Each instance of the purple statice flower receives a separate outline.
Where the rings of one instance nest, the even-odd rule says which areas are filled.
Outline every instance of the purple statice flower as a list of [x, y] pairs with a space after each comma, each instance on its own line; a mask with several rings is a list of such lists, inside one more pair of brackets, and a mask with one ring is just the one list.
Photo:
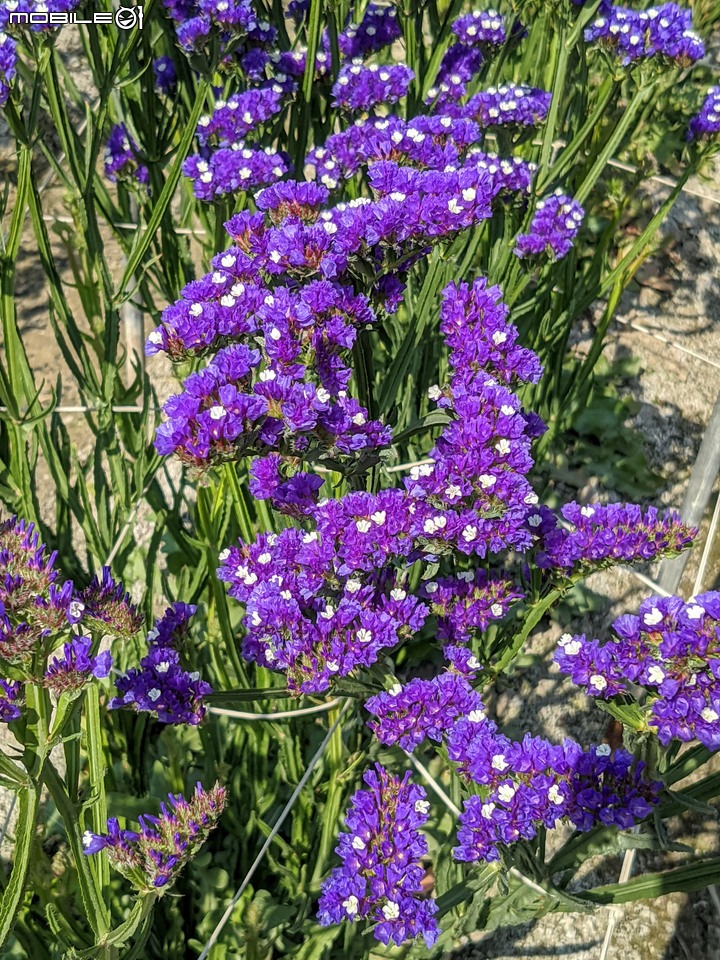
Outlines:
[[367, 723], [380, 742], [387, 746], [397, 743], [403, 750], [412, 751], [427, 738], [441, 743], [444, 734], [460, 716], [464, 716], [475, 710], [483, 710], [482, 701], [463, 676], [456, 672], [446, 672], [430, 680], [415, 678], [404, 685], [397, 684], [388, 691], [379, 693], [366, 701], [364, 708], [376, 718]]
[[341, 68], [332, 90], [333, 98], [333, 105], [347, 109], [368, 112], [378, 105], [395, 103], [404, 97], [415, 75], [411, 69], [403, 64], [366, 66], [360, 61], [353, 60]]
[[618, 695], [632, 694], [632, 685], [644, 687], [648, 693], [644, 705], [647, 726], [656, 732], [661, 742], [666, 745], [674, 738], [686, 741], [697, 739], [712, 751], [720, 747], [720, 592], [709, 592], [692, 598], [686, 603], [677, 597], [651, 597], [641, 604], [637, 615], [623, 615], [613, 623], [614, 636], [605, 643], [567, 634], [562, 637], [555, 659], [561, 670], [590, 695], [606, 700]]
[[198, 725], [206, 715], [206, 708], [203, 698], [212, 692], [210, 685], [201, 680], [198, 673], [190, 673], [182, 668], [179, 653], [171, 647], [159, 646], [152, 644], [148, 653], [140, 662], [140, 668], [131, 668], [126, 675], [116, 678], [114, 682], [120, 695], [109, 701], [110, 710], [128, 706], [139, 712], [151, 712], [161, 723]]
[[178, 42], [187, 54], [202, 53], [219, 48], [220, 54], [228, 55], [251, 47], [272, 46], [278, 33], [271, 25], [257, 17], [250, 0], [172, 0], [163, 0], [163, 4], [175, 22]]
[[392, 7], [384, 7], [371, 1], [365, 9], [361, 23], [351, 23], [338, 35], [338, 47], [343, 58], [352, 60], [367, 57], [400, 39], [401, 33], [397, 20], [397, 11]]
[[508, 308], [501, 302], [499, 287], [490, 287], [480, 278], [472, 286], [451, 284], [442, 292], [441, 329], [450, 348], [449, 362], [453, 375], [447, 391], [434, 386], [429, 394], [443, 408], [449, 408], [456, 417], [442, 432], [428, 458], [432, 462], [413, 468], [404, 486], [417, 502], [413, 528], [428, 554], [444, 553], [450, 547], [464, 554], [486, 555], [512, 545], [523, 550], [532, 543], [524, 521], [537, 499], [526, 477], [532, 465], [527, 421], [514, 394], [505, 385], [517, 380], [535, 382], [542, 371], [536, 355], [517, 344], [518, 331], [507, 322]]
[[697, 531], [683, 523], [678, 513], [669, 512], [662, 518], [653, 506], [644, 511], [639, 505], [616, 503], [606, 505], [594, 504], [582, 506], [574, 501], [563, 506], [561, 512], [564, 519], [574, 526], [570, 529], [559, 527], [549, 530], [539, 542], [536, 563], [538, 567], [561, 570], [568, 576], [578, 574], [587, 575], [590, 571], [619, 563], [646, 561], [676, 556], [692, 544]]
[[701, 39], [692, 28], [692, 11], [681, 7], [674, 3], [667, 3], [643, 10], [635, 10], [618, 6], [605, 8], [585, 31], [585, 42], [595, 43], [612, 53], [625, 67], [641, 60], [655, 58], [685, 67], [689, 66], [704, 56], [704, 47]]
[[82, 617], [84, 608], [72, 582], [59, 580], [59, 571], [54, 568], [56, 553], [47, 554], [34, 525], [13, 518], [0, 523], [0, 659], [30, 672], [36, 653], [44, 656], [48, 639], [57, 637], [58, 633], [79, 622]]
[[492, 621], [503, 618], [513, 603], [524, 596], [511, 579], [501, 571], [492, 573], [479, 569], [468, 571], [463, 571], [454, 576], [439, 578], [423, 582], [418, 593], [429, 604], [430, 612], [438, 618], [437, 627], [438, 639], [456, 644], [467, 644], [476, 636], [484, 632]]
[[391, 557], [407, 555], [413, 544], [406, 532], [410, 515], [402, 508], [406, 500], [401, 491], [391, 490], [375, 495], [358, 493], [320, 504], [313, 514], [318, 528], [310, 532], [287, 529], [278, 534], [261, 534], [253, 544], [229, 548], [220, 555], [219, 577], [229, 584], [229, 594], [245, 605], [243, 656], [287, 675], [288, 688], [295, 693], [324, 692], [338, 678], [346, 676], [358, 668], [371, 666], [385, 650], [396, 646], [422, 627], [428, 609], [415, 597], [408, 594], [388, 565]]
[[149, 182], [149, 172], [147, 167], [138, 162], [139, 149], [137, 144], [128, 132], [124, 123], [113, 126], [107, 141], [105, 152], [104, 166], [105, 174], [111, 182], [126, 181], [133, 181], [146, 186]]
[[523, 84], [505, 84], [498, 87], [491, 87], [474, 95], [463, 105], [448, 102], [445, 108], [448, 115], [473, 119], [482, 129], [496, 126], [535, 126], [544, 121], [549, 110], [552, 94]]
[[290, 0], [285, 13], [286, 18], [293, 20], [298, 28], [301, 25], [308, 12], [310, 4], [310, 0]]
[[183, 868], [197, 853], [217, 824], [225, 806], [227, 797], [226, 790], [217, 783], [206, 792], [199, 782], [191, 799], [186, 800], [180, 795], [168, 795], [168, 802], [160, 804], [160, 816], [143, 815], [139, 819], [139, 831], [121, 829], [116, 818], [108, 819], [106, 834], [96, 834], [86, 830], [83, 836], [84, 854], [91, 855], [106, 849], [110, 864], [140, 891], [164, 894], [174, 884]]
[[96, 575], [88, 586], [80, 593], [79, 598], [84, 605], [83, 619], [103, 623], [105, 632], [127, 638], [134, 636], [143, 625], [143, 617], [132, 603], [129, 595], [125, 590], [122, 584], [113, 580], [109, 568], [104, 567], [100, 574]]
[[318, 492], [324, 481], [320, 476], [300, 470], [292, 472], [293, 466], [289, 458], [284, 458], [275, 453], [254, 460], [250, 470], [249, 490], [255, 499], [262, 500], [269, 499], [274, 509], [299, 519], [310, 513], [318, 503]]
[[183, 163], [183, 172], [193, 183], [193, 190], [197, 199], [209, 202], [221, 197], [250, 190], [256, 187], [274, 183], [290, 171], [290, 164], [287, 157], [269, 147], [262, 149], [253, 149], [240, 142], [235, 142], [229, 147], [222, 147], [210, 153], [206, 159], [200, 155], [189, 156]]
[[23, 689], [22, 684], [18, 681], [9, 680], [0, 678], [0, 722], [9, 723], [20, 718], [21, 714], [21, 706], [23, 695]]
[[555, 262], [562, 259], [571, 249], [584, 218], [584, 210], [578, 202], [565, 194], [558, 188], [553, 194], [544, 199], [538, 200], [528, 233], [518, 235], [516, 239], [515, 255], [520, 258], [545, 255]]
[[376, 763], [374, 770], [368, 770], [362, 778], [369, 789], [361, 789], [354, 794], [344, 822], [349, 832], [340, 835], [336, 852], [343, 862], [323, 883], [317, 918], [323, 926], [368, 919], [374, 923], [372, 930], [376, 939], [385, 944], [399, 944], [422, 935], [428, 948], [434, 944], [440, 932], [434, 917], [437, 908], [433, 900], [421, 898], [424, 870], [421, 861], [428, 853], [427, 841], [419, 829], [427, 819], [430, 805], [422, 788], [410, 782], [410, 773], [401, 780]]
[[42, 682], [57, 696], [80, 689], [93, 678], [100, 679], [108, 677], [112, 664], [112, 656], [108, 650], [91, 657], [92, 639], [84, 637], [79, 637], [63, 645], [61, 656], [57, 656], [50, 660]]
[[147, 642], [152, 647], [177, 647], [187, 635], [189, 628], [189, 622], [197, 611], [197, 605], [176, 602], [167, 608], [162, 616], [156, 620], [152, 628], [147, 634]]
[[202, 116], [198, 123], [196, 136], [201, 145], [228, 147], [243, 140], [246, 136], [279, 112], [282, 108], [284, 98], [271, 88], [249, 90], [232, 96], [226, 101], [218, 101], [212, 114]]
[[459, 101], [467, 92], [467, 84], [477, 75], [483, 62], [483, 56], [479, 47], [469, 47], [460, 42], [450, 46], [443, 56], [434, 85], [429, 89], [426, 102], [433, 104], [436, 111], [442, 103], [448, 101]]
[[493, 181], [496, 198], [503, 199], [510, 194], [529, 194], [533, 180], [537, 171], [537, 165], [531, 162], [526, 162], [521, 157], [501, 158], [496, 154], [484, 152], [478, 149], [471, 149], [467, 156], [467, 165], [475, 165], [488, 172]]
[[692, 117], [689, 123], [687, 135], [687, 140], [708, 140], [720, 136], [720, 85], [710, 88], [701, 108], [698, 114]]
[[171, 57], [163, 56], [154, 59], [152, 64], [154, 79], [155, 90], [162, 95], [171, 96], [175, 91], [177, 80], [177, 76], [174, 63]]
[[278, 225], [288, 218], [292, 217], [308, 223], [314, 223], [318, 218], [320, 209], [327, 200], [330, 193], [325, 187], [312, 183], [289, 180], [274, 185], [261, 190], [255, 197], [255, 203], [258, 209], [267, 212], [273, 224]]
[[520, 742], [512, 741], [498, 732], [494, 723], [478, 711], [456, 722], [447, 735], [448, 754], [463, 778], [481, 786], [483, 792], [465, 800], [454, 856], [460, 861], [499, 860], [501, 848], [523, 839], [532, 839], [541, 825], [552, 830], [560, 820], [567, 820], [579, 830], [586, 831], [599, 823], [625, 829], [647, 816], [658, 799], [661, 784], [646, 779], [643, 762], [636, 762], [630, 753], [618, 749], [613, 756], [610, 747], [604, 744], [585, 751], [569, 738], [561, 745], [554, 745], [543, 739], [528, 735]]
[[17, 45], [15, 40], [0, 29], [0, 108], [6, 104], [9, 97], [12, 83], [16, 75], [17, 55]]
[[454, 20], [451, 29], [461, 43], [469, 47], [480, 46], [492, 48], [502, 46], [507, 40], [505, 21], [504, 17], [497, 11], [493, 9], [481, 11], [475, 11], [461, 16]]

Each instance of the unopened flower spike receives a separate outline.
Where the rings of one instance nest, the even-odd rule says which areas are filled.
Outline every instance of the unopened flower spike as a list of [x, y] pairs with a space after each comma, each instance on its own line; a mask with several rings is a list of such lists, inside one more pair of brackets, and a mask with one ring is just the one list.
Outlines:
[[139, 818], [140, 831], [121, 829], [116, 818], [109, 818], [106, 833], [100, 835], [87, 830], [83, 836], [84, 854], [91, 855], [106, 849], [110, 864], [140, 891], [164, 893], [172, 887], [186, 863], [194, 857], [218, 822], [226, 803], [227, 791], [217, 783], [207, 792], [199, 782], [190, 800], [170, 794], [158, 817], [147, 815]]

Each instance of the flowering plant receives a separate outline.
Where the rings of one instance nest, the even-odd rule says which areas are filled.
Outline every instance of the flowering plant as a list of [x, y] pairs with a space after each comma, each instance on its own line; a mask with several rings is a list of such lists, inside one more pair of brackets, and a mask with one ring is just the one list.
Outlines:
[[[512, 682], [534, 634], [577, 584], [600, 569], [677, 557], [697, 536], [679, 515], [632, 503], [558, 502], [549, 465], [594, 388], [594, 372], [614, 310], [688, 178], [715, 152], [720, 132], [717, 88], [705, 89], [702, 40], [687, 9], [671, 2], [637, 12], [604, 1], [540, 0], [479, 10], [423, 4], [162, 0], [139, 29], [102, 37], [94, 25], [80, 29], [81, 62], [98, 100], [88, 109], [53, 29], [22, 30], [14, 13], [37, 13], [35, 4], [0, 3], [0, 100], [19, 151], [2, 268], [4, 358], [0, 362], [0, 499], [14, 517], [0, 524], [0, 716], [11, 748], [0, 759], [0, 786], [14, 797], [5, 829], [14, 849], [0, 904], [0, 944], [14, 956], [55, 957], [46, 928], [67, 958], [137, 956], [368, 956], [368, 940], [436, 955], [473, 927], [494, 925], [512, 903], [526, 917], [690, 887], [718, 871], [715, 859], [613, 887], [569, 886], [587, 855], [634, 844], [666, 848], [666, 818], [719, 794], [715, 777], [699, 771], [716, 747], [720, 726], [718, 594], [650, 599], [616, 621], [611, 638], [564, 633], [554, 658], [559, 670], [623, 726], [623, 742], [553, 742], [526, 729], [512, 736], [489, 706], [498, 683]], [[13, 294], [26, 212], [49, 286], [52, 338], [62, 370], [54, 389], [36, 384]], [[637, 156], [650, 117], [665, 129], [683, 173], [657, 211], [622, 245], [625, 212], [643, 179], [642, 164], [609, 199], [607, 164]], [[68, 213], [51, 235], [38, 160], [64, 185]], [[603, 310], [584, 360], [567, 350], [574, 323], [599, 299]], [[63, 417], [67, 377], [77, 388], [88, 455]], [[695, 115], [677, 118], [669, 105], [679, 79], [696, 102]], [[56, 130], [64, 160], [35, 141], [42, 122]], [[43, 509], [43, 476], [57, 489], [55, 511]]]

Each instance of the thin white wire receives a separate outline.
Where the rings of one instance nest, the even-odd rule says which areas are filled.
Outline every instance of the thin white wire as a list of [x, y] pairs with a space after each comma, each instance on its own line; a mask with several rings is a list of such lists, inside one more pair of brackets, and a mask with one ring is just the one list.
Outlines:
[[645, 335], [649, 336], [677, 350], [720, 370], [720, 363], [706, 356], [704, 356], [666, 337], [660, 333], [639, 323], [615, 316], [614, 321], [619, 323]]
[[341, 704], [345, 698], [339, 697], [319, 705], [293, 710], [279, 711], [271, 713], [259, 713], [238, 711], [226, 708], [210, 707], [209, 712], [216, 715], [229, 717], [235, 719], [255, 721], [256, 720], [271, 720], [287, 719], [324, 712], [329, 710]]
[[305, 772], [280, 815], [245, 877], [226, 910], [207, 941], [198, 960], [205, 960], [230, 917], [236, 905], [286, 818], [290, 812], [302, 790], [309, 779], [314, 768], [321, 758], [333, 734], [337, 728], [343, 715], [352, 702], [348, 699], [343, 706], [338, 716], [329, 729], [327, 734], [309, 764]]

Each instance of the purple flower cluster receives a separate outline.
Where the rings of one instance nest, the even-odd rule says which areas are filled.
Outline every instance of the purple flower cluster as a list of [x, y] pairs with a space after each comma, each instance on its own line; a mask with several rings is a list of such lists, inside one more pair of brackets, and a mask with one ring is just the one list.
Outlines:
[[720, 136], [720, 85], [710, 88], [699, 113], [690, 119], [687, 140], [693, 140], [697, 139], [706, 140]]
[[[306, 507], [315, 529], [309, 533], [293, 530], [261, 535], [252, 546], [241, 544], [223, 553], [219, 576], [229, 584], [229, 594], [246, 606], [243, 653], [247, 658], [287, 674], [289, 689], [295, 692], [322, 692], [336, 679], [375, 662], [383, 649], [392, 648], [422, 627], [429, 609], [424, 602], [407, 594], [396, 568], [453, 551], [481, 556], [512, 546], [524, 549], [533, 541], [525, 521], [537, 499], [524, 475], [530, 468], [529, 444], [535, 432], [508, 386], [516, 381], [537, 379], [541, 371], [536, 356], [517, 344], [517, 330], [507, 322], [507, 309], [499, 300], [499, 291], [478, 280], [472, 287], [450, 285], [444, 292], [442, 328], [451, 349], [450, 362], [455, 372], [446, 394], [436, 387], [436, 397], [444, 407], [452, 403], [457, 419], [444, 429], [431, 453], [432, 462], [414, 469], [403, 490], [393, 489], [374, 494], [355, 493]], [[439, 615], [441, 638], [464, 643], [472, 631], [503, 615], [517, 595], [506, 577], [472, 574], [458, 576], [453, 599], [451, 580], [425, 582], [422, 593]], [[469, 672], [460, 650], [449, 657], [462, 673]], [[277, 490], [278, 462], [268, 464], [273, 493]]]
[[171, 96], [175, 91], [177, 80], [177, 76], [174, 63], [171, 57], [164, 56], [154, 59], [152, 64], [155, 90], [162, 95]]
[[314, 148], [307, 156], [306, 163], [314, 166], [316, 178], [329, 189], [335, 189], [343, 179], [347, 179], [372, 162], [384, 160], [406, 163], [420, 169], [444, 170], [450, 167], [462, 165], [468, 148], [482, 138], [479, 127], [472, 121], [447, 117], [417, 117], [409, 122], [393, 115], [381, 119], [373, 118], [357, 121], [346, 129], [330, 136], [322, 146]]
[[427, 608], [401, 586], [399, 577], [389, 566], [389, 558], [409, 552], [412, 544], [405, 531], [408, 521], [406, 502], [401, 491], [392, 490], [376, 495], [357, 493], [319, 505], [313, 515], [318, 529], [309, 533], [290, 528], [275, 534], [260, 534], [254, 544], [234, 546], [221, 554], [220, 578], [229, 583], [229, 594], [245, 605], [243, 656], [268, 668], [285, 672], [289, 689], [295, 693], [324, 692], [336, 678], [346, 676], [357, 668], [373, 665], [383, 650], [396, 646], [423, 626]]
[[203, 116], [199, 119], [196, 137], [202, 146], [230, 146], [243, 140], [246, 135], [277, 114], [283, 107], [283, 96], [271, 88], [249, 90], [232, 96], [226, 101], [218, 101], [212, 114]]
[[[257, 343], [259, 334], [264, 338], [262, 351], [239, 342], [222, 348], [204, 369], [192, 375], [184, 382], [184, 392], [168, 400], [164, 409], [169, 419], [157, 429], [156, 446], [161, 454], [176, 453], [183, 459], [200, 466], [250, 455], [265, 455], [278, 450], [288, 456], [307, 454], [316, 445], [329, 458], [357, 458], [388, 444], [391, 434], [346, 393], [351, 373], [345, 361], [359, 328], [375, 320], [366, 298], [352, 294], [348, 288], [325, 281], [311, 282], [296, 292], [284, 287], [269, 288], [233, 280], [229, 267], [216, 275], [221, 278], [202, 298], [196, 288], [202, 281], [191, 284], [193, 299], [181, 301], [163, 315], [164, 325], [151, 339], [152, 349], [162, 345], [177, 357], [216, 343], [220, 335]], [[242, 259], [240, 251], [217, 258], [219, 263]], [[274, 483], [265, 495], [274, 496]], [[226, 318], [231, 324], [218, 327]], [[311, 371], [318, 381], [310, 381]]]
[[149, 169], [138, 161], [139, 149], [137, 144], [129, 134], [124, 124], [118, 124], [113, 127], [107, 141], [105, 152], [104, 167], [106, 176], [113, 182], [124, 181], [133, 181], [146, 186], [149, 182]]
[[20, 704], [22, 701], [23, 691], [22, 684], [18, 681], [4, 679], [0, 679], [0, 722], [9, 723], [20, 718], [21, 714]]
[[457, 37], [460, 43], [470, 47], [476, 46], [501, 47], [507, 40], [506, 26], [504, 17], [497, 11], [493, 9], [474, 11], [459, 17], [452, 23], [452, 31]]
[[223, 51], [237, 53], [246, 48], [272, 44], [276, 38], [277, 31], [265, 21], [258, 19], [250, 0], [163, 0], [163, 4], [175, 23], [178, 41], [186, 53], [205, 52], [214, 38], [218, 40]]
[[51, 659], [42, 682], [57, 696], [78, 691], [88, 683], [92, 677], [103, 679], [109, 675], [112, 664], [112, 657], [109, 651], [100, 652], [95, 656], [91, 656], [92, 640], [85, 637], [80, 637], [64, 644], [62, 655]]
[[222, 147], [208, 153], [207, 159], [199, 154], [188, 157], [183, 163], [182, 172], [192, 181], [194, 195], [201, 201], [211, 202], [221, 197], [273, 183], [290, 171], [290, 162], [286, 154], [274, 151], [271, 147], [254, 149], [239, 140], [228, 147]]
[[333, 105], [351, 110], [368, 112], [378, 105], [395, 103], [405, 96], [415, 75], [411, 69], [403, 64], [366, 66], [360, 61], [353, 60], [341, 68], [332, 90], [333, 98]]
[[481, 569], [460, 572], [454, 576], [422, 582], [419, 594], [428, 605], [431, 613], [437, 617], [437, 638], [455, 645], [469, 643], [474, 635], [484, 632], [492, 621], [503, 618], [514, 601], [522, 598], [523, 594], [517, 589], [513, 580], [501, 572], [488, 573]]
[[537, 498], [526, 476], [533, 464], [529, 447], [538, 430], [533, 420], [523, 413], [518, 400], [508, 387], [515, 382], [537, 382], [542, 371], [537, 356], [517, 343], [518, 331], [507, 320], [508, 312], [497, 287], [489, 287], [483, 278], [471, 284], [451, 284], [444, 290], [440, 326], [450, 350], [449, 363], [452, 373], [448, 389], [432, 388], [431, 397], [456, 417], [442, 432], [428, 458], [433, 462], [413, 469], [405, 484], [407, 491], [424, 505], [422, 534], [429, 553], [445, 553], [449, 545], [462, 554], [482, 556], [510, 547], [524, 549], [531, 544], [524, 521]]
[[367, 723], [380, 742], [387, 746], [397, 744], [406, 751], [412, 751], [427, 738], [441, 743], [443, 735], [457, 719], [483, 707], [480, 697], [470, 686], [466, 679], [458, 672], [445, 672], [430, 680], [416, 678], [403, 685], [397, 684], [387, 692], [382, 692], [368, 699], [365, 704], [366, 710], [377, 718]]
[[449, 115], [473, 120], [483, 129], [495, 126], [514, 127], [535, 126], [544, 121], [548, 113], [552, 97], [551, 93], [522, 84], [505, 84], [498, 87], [491, 87], [472, 96], [465, 104], [447, 103], [445, 110]]
[[566, 195], [558, 188], [554, 194], [537, 202], [535, 211], [527, 234], [519, 234], [516, 239], [515, 255], [521, 258], [544, 255], [555, 261], [562, 259], [570, 251], [584, 218], [584, 210], [578, 202]]
[[96, 834], [87, 830], [83, 836], [84, 854], [90, 855], [106, 850], [111, 865], [143, 892], [165, 892], [172, 887], [186, 863], [194, 857], [218, 822], [226, 803], [226, 790], [217, 783], [206, 792], [198, 782], [193, 796], [187, 801], [180, 795], [168, 795], [168, 804], [162, 803], [159, 817], [144, 815], [139, 818], [140, 831], [121, 829], [116, 818], [108, 819], [106, 834]]
[[176, 647], [186, 634], [188, 621], [196, 611], [196, 606], [178, 603], [166, 611], [147, 635], [149, 648], [148, 653], [140, 662], [140, 668], [131, 668], [125, 675], [115, 679], [115, 685], [120, 695], [112, 699], [109, 704], [111, 709], [130, 707], [138, 712], [151, 712], [161, 723], [198, 725], [204, 718], [207, 710], [202, 698], [213, 692], [211, 686], [200, 679], [199, 674], [186, 671], [182, 666], [180, 655]]
[[71, 581], [61, 582], [59, 571], [54, 568], [56, 553], [47, 554], [34, 525], [12, 518], [0, 523], [0, 661], [21, 668], [29, 675], [37, 653], [42, 659], [57, 641], [57, 635], [78, 623], [83, 615], [84, 606]]
[[393, 7], [385, 7], [370, 1], [360, 23], [351, 23], [338, 35], [338, 45], [341, 55], [347, 59], [365, 58], [400, 39], [401, 32], [397, 22], [397, 13]]
[[129, 638], [134, 636], [143, 626], [143, 618], [132, 603], [129, 595], [121, 584], [113, 580], [109, 568], [105, 567], [79, 595], [83, 606], [83, 621], [96, 621], [101, 624], [104, 632], [120, 638]]
[[0, 29], [0, 108], [6, 104], [9, 97], [12, 83], [16, 75], [17, 53], [17, 45], [15, 40]]
[[720, 747], [720, 592], [709, 592], [692, 598], [686, 604], [678, 597], [651, 597], [641, 604], [637, 615], [623, 615], [612, 624], [615, 636], [605, 643], [567, 634], [562, 637], [555, 659], [561, 670], [590, 695], [607, 700], [615, 696], [632, 695], [633, 684], [643, 687], [649, 692], [645, 705], [648, 726], [656, 731], [661, 742], [666, 745], [674, 738], [686, 741], [696, 739], [713, 751]]
[[408, 772], [401, 781], [376, 763], [375, 769], [366, 771], [363, 779], [369, 789], [356, 791], [344, 822], [349, 832], [341, 834], [336, 852], [343, 862], [324, 882], [319, 904], [318, 919], [322, 925], [368, 919], [374, 923], [373, 934], [379, 942], [400, 944], [422, 935], [428, 948], [434, 944], [440, 932], [434, 917], [437, 908], [433, 900], [421, 898], [424, 870], [421, 861], [428, 853], [427, 841], [419, 829], [427, 819], [430, 805], [422, 788], [410, 782]]
[[448, 754], [464, 778], [481, 786], [481, 793], [465, 799], [454, 857], [460, 861], [499, 860], [502, 847], [523, 839], [532, 839], [541, 825], [553, 829], [559, 820], [566, 819], [582, 832], [599, 823], [625, 829], [647, 816], [658, 799], [661, 784], [647, 779], [644, 774], [644, 765], [622, 749], [613, 754], [609, 746], [601, 745], [584, 752], [576, 742], [567, 740], [560, 746], [527, 734], [522, 742], [514, 742], [498, 732], [494, 723], [479, 712], [457, 721], [447, 735]]
[[692, 11], [681, 7], [674, 3], [666, 3], [659, 6], [641, 10], [610, 6], [603, 9], [597, 18], [585, 31], [585, 42], [595, 42], [618, 58], [623, 65], [627, 66], [640, 60], [659, 58], [686, 68], [704, 56], [704, 47], [701, 39], [692, 28]]
[[582, 506], [574, 501], [563, 506], [561, 512], [564, 519], [574, 526], [569, 530], [558, 526], [546, 530], [539, 542], [539, 549], [535, 561], [538, 567], [563, 570], [567, 575], [582, 574], [613, 564], [652, 560], [662, 557], [674, 557], [692, 544], [696, 530], [684, 524], [678, 514], [669, 511], [663, 518], [653, 506], [644, 511], [639, 505], [615, 503], [606, 505], [595, 504]]

